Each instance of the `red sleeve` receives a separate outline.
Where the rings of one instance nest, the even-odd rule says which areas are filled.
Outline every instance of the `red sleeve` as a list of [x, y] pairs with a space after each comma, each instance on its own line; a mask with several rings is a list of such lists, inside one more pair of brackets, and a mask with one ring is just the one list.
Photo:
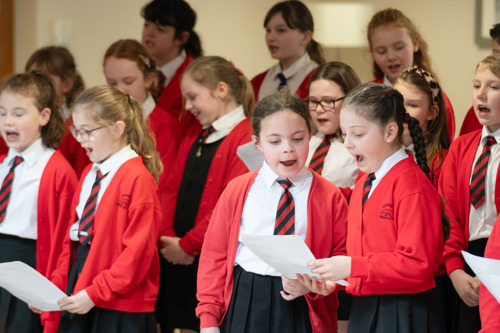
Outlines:
[[455, 137], [455, 117], [453, 108], [451, 102], [446, 94], [443, 91], [443, 95], [445, 103], [447, 118], [448, 129], [450, 137], [450, 142], [454, 142], [453, 141]]
[[128, 212], [126, 229], [121, 236], [121, 252], [109, 269], [104, 270], [98, 273], [93, 280], [91, 285], [85, 288], [89, 296], [96, 306], [114, 299], [119, 295], [132, 291], [145, 277], [150, 271], [151, 263], [158, 259], [157, 252], [158, 227], [161, 216], [156, 186], [149, 173], [144, 177], [137, 177], [134, 184], [130, 186], [131, 200]]
[[257, 100], [258, 102], [259, 91], [267, 71], [264, 72], [257, 75], [253, 78], [252, 77], [251, 82], [254, 92], [256, 102]]
[[162, 109], [155, 109], [149, 118], [149, 124], [151, 129], [155, 136], [156, 146], [164, 167], [164, 173], [169, 174], [171, 168], [174, 163], [178, 148], [181, 141], [181, 132], [179, 124], [172, 116]]
[[[432, 275], [435, 268], [436, 254], [442, 252], [443, 238], [441, 224], [441, 202], [436, 200], [429, 200], [424, 193], [419, 192], [407, 196], [395, 203], [394, 212], [397, 230], [397, 236], [394, 252], [369, 253], [365, 256], [352, 256], [351, 277], [363, 278], [366, 288], [382, 289], [398, 291], [413, 287], [428, 279]], [[386, 220], [374, 220], [379, 223]]]
[[460, 135], [461, 135], [472, 132], [477, 130], [482, 129], [482, 125], [479, 122], [476, 115], [473, 107], [471, 107], [468, 111], [463, 121], [459, 136]]
[[[482, 328], [481, 333], [495, 333], [500, 332], [500, 306], [499, 301], [495, 299], [493, 295], [489, 292], [485, 286], [481, 283], [480, 289], [479, 306]], [[496, 259], [500, 259], [500, 218], [497, 218], [492, 232], [487, 243], [484, 257]]]
[[464, 269], [464, 266], [461, 251], [466, 249], [466, 242], [464, 228], [465, 222], [459, 220], [461, 215], [460, 208], [461, 203], [460, 196], [461, 194], [458, 188], [458, 164], [461, 159], [459, 155], [457, 142], [451, 146], [446, 158], [441, 167], [442, 171], [440, 176], [438, 189], [441, 196], [445, 198], [445, 213], [448, 217], [450, 221], [450, 234], [444, 245], [443, 261], [446, 267], [448, 275], [453, 271], [457, 269]]

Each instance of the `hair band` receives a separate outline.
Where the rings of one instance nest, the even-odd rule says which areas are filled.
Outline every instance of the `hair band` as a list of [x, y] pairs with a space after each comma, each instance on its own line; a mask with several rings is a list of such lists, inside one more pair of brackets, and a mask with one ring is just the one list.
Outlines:
[[139, 56], [145, 65], [147, 69], [150, 69], [151, 68], [151, 64], [149, 58], [148, 58], [141, 54], [137, 55]]
[[388, 87], [385, 89], [385, 93], [387, 97], [392, 98], [394, 97], [394, 89], [390, 87]]
[[440, 87], [437, 81], [432, 75], [432, 74], [416, 66], [404, 70], [403, 73], [407, 72], [410, 73], [415, 73], [419, 75], [425, 79], [431, 91], [432, 97], [432, 101], [433, 105], [437, 105], [439, 101], [439, 95]]

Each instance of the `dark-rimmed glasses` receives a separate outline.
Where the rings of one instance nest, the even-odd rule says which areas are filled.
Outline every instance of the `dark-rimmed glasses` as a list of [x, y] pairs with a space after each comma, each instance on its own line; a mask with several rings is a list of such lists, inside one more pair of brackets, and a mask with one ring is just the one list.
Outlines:
[[322, 108], [325, 112], [334, 110], [335, 106], [335, 103], [345, 98], [345, 96], [335, 99], [324, 99], [317, 101], [319, 100], [313, 100], [309, 98], [304, 100], [307, 104], [310, 111], [316, 111], [319, 104], [320, 104]]

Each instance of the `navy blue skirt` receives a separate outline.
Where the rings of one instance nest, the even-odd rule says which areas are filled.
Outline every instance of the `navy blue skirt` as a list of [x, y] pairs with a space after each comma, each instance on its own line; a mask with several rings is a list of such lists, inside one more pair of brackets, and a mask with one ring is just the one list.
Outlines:
[[348, 333], [443, 333], [444, 329], [436, 303], [433, 290], [429, 290], [425, 292], [413, 294], [383, 295], [353, 296], [351, 312], [348, 329]]
[[221, 329], [221, 333], [308, 333], [312, 332], [308, 304], [303, 296], [291, 301], [284, 300], [279, 292], [283, 290], [281, 277], [265, 276], [247, 272], [239, 266], [235, 266], [234, 271], [234, 282], [233, 291], [230, 304]]
[[[10, 333], [27, 332], [25, 333], [42, 332], [42, 328], [40, 316], [31, 311], [26, 303], [18, 299], [4, 289], [0, 287], [0, 332]], [[25, 263], [36, 269], [36, 240], [26, 239], [15, 236], [0, 234], [0, 263], [15, 261], [20, 261]]]

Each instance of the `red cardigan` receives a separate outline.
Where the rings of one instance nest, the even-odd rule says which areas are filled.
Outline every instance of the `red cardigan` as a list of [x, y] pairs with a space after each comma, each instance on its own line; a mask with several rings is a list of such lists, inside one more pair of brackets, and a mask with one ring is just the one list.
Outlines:
[[[445, 249], [443, 258], [448, 274], [457, 269], [464, 269], [464, 264], [461, 252], [463, 250], [467, 250], [469, 235], [469, 226], [470, 200], [469, 196], [470, 182], [470, 177], [472, 170], [476, 152], [480, 142], [482, 130], [478, 130], [458, 137], [452, 144], [449, 150], [448, 155], [443, 164], [439, 185], [439, 192], [445, 198], [446, 204], [446, 213], [450, 220], [451, 225], [449, 238], [445, 243]], [[500, 212], [500, 166], [497, 174], [494, 200], [497, 212]]]
[[[47, 163], [41, 177], [38, 195], [37, 210], [37, 228], [38, 232], [36, 246], [36, 263], [37, 271], [49, 278], [56, 269], [59, 256], [62, 250], [62, 246], [66, 231], [69, 225], [71, 212], [70, 207], [78, 180], [73, 170], [62, 154], [56, 150]], [[46, 326], [45, 332], [52, 331], [57, 331], [58, 319], [51, 324], [45, 321], [42, 315], [42, 325]], [[0, 156], [0, 162], [4, 160], [5, 156]]]
[[477, 130], [482, 129], [482, 125], [479, 122], [476, 115], [473, 107], [471, 107], [467, 113], [463, 121], [459, 135], [461, 135], [472, 132]]
[[363, 185], [367, 177], [366, 173], [357, 183], [352, 194], [349, 208], [347, 242], [347, 254], [352, 257], [350, 284], [346, 290], [355, 295], [419, 293], [435, 287], [433, 273], [438, 267], [442, 258], [435, 253], [441, 253], [443, 248], [443, 238], [441, 222], [441, 201], [438, 193], [426, 176], [410, 156], [394, 165], [380, 182], [366, 202], [363, 211], [362, 206]]
[[[159, 234], [159, 226], [161, 215], [157, 186], [153, 178], [138, 156], [125, 162], [117, 171], [102, 197], [95, 214], [91, 247], [84, 267], [78, 278], [73, 294], [85, 289], [96, 307], [127, 312], [153, 312], [157, 296], [159, 283], [159, 259], [156, 245]], [[66, 232], [63, 249], [59, 259], [57, 269], [52, 276], [53, 283], [63, 290], [66, 290], [72, 246], [74, 242], [69, 239], [69, 227]], [[91, 164], [83, 173], [72, 203], [71, 224], [78, 219], [76, 211], [83, 181], [91, 169]]]
[[174, 162], [181, 139], [181, 133], [179, 123], [173, 117], [158, 106], [156, 106], [148, 117], [147, 122], [155, 138], [156, 143], [156, 147], [160, 155], [164, 168], [163, 172], [168, 174], [173, 163]]
[[[199, 263], [197, 297], [199, 301], [196, 312], [201, 321], [201, 328], [221, 325], [228, 308], [231, 299], [233, 287], [233, 268], [238, 245], [238, 240], [242, 211], [249, 191], [259, 170], [255, 170], [233, 180], [226, 188], [217, 205], [207, 231], [207, 242], [204, 243]], [[316, 258], [322, 258], [345, 254], [345, 242], [347, 222], [347, 205], [343, 196], [337, 187], [324, 178], [313, 172], [313, 178], [308, 198], [308, 205], [307, 209], [308, 221], [305, 241]], [[313, 332], [336, 332], [337, 328], [336, 308], [339, 306], [335, 292], [326, 297], [309, 292], [305, 297], [309, 306], [309, 312]]]
[[[480, 289], [479, 303], [482, 329], [479, 333], [495, 333], [500, 332], [500, 304], [486, 288], [482, 283]], [[486, 246], [484, 257], [496, 259], [500, 259], [500, 216], [496, 221], [493, 229]]]
[[[244, 173], [248, 172], [248, 169], [237, 155], [236, 151], [238, 147], [251, 141], [252, 128], [248, 119], [244, 119], [227, 135], [219, 146], [212, 161], [198, 210], [194, 228], [189, 231], [180, 241], [180, 245], [187, 254], [200, 253], [205, 233], [213, 211], [218, 199], [230, 180]], [[161, 235], [176, 236], [174, 228], [174, 217], [177, 201], [177, 197], [184, 170], [185, 164], [190, 150], [201, 130], [201, 126], [196, 123], [190, 130], [184, 138], [180, 146], [176, 160], [167, 179], [160, 182], [160, 190], [163, 218]]]
[[[316, 69], [315, 67], [309, 74], [308, 74], [299, 86], [295, 94], [297, 96], [301, 99], [307, 98], [308, 97], [309, 89], [309, 83], [311, 75], [313, 74]], [[258, 99], [260, 88], [265, 77], [268, 71], [259, 74], [254, 77], [251, 81], [254, 91], [256, 101], [258, 101]]]
[[188, 54], [185, 60], [178, 69], [173, 77], [158, 97], [158, 106], [175, 118], [180, 123], [181, 134], [185, 134], [193, 124], [198, 122], [192, 114], [184, 109], [184, 103], [180, 86], [182, 75], [189, 64], [194, 60], [191, 54]]
[[[447, 116], [447, 120], [449, 135], [452, 143], [455, 137], [455, 127], [456, 129], [455, 121], [455, 117], [453, 108], [451, 102], [446, 94], [443, 91], [443, 96], [445, 104]], [[375, 80], [371, 82], [383, 84], [384, 78], [382, 77], [382, 78], [375, 79]]]

